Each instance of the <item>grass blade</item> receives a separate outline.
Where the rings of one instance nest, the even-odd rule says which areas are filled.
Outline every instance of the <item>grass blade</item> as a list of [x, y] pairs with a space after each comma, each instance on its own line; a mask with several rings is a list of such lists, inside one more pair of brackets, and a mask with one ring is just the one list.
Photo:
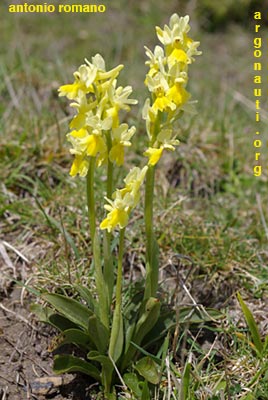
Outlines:
[[237, 297], [243, 312], [246, 321], [252, 337], [253, 342], [257, 351], [261, 356], [263, 352], [263, 345], [258, 327], [251, 312], [243, 300], [240, 294], [238, 292]]

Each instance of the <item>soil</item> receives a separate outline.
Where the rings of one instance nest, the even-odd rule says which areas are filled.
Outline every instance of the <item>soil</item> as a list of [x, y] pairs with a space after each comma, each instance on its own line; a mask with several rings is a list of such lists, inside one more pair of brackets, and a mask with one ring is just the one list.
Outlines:
[[35, 301], [28, 296], [22, 300], [23, 294], [23, 289], [13, 286], [5, 293], [1, 292], [0, 299], [0, 400], [27, 400], [36, 399], [41, 400], [48, 399], [63, 400], [67, 399], [84, 400], [94, 399], [90, 394], [94, 389], [86, 376], [69, 374], [62, 377], [55, 376], [52, 369], [53, 363], [53, 355], [48, 352], [49, 345], [55, 333], [50, 327], [37, 322], [29, 310], [30, 302]]

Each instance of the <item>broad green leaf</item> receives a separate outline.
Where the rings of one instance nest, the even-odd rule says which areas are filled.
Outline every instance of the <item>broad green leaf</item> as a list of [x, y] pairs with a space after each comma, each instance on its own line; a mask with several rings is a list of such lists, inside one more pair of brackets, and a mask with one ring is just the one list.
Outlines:
[[153, 360], [159, 365], [161, 365], [161, 359], [156, 356], [152, 355], [152, 354], [145, 350], [140, 346], [136, 344], [137, 343], [131, 341], [131, 345], [132, 345], [142, 354], [149, 357]]
[[141, 398], [142, 394], [141, 383], [139, 380], [138, 376], [134, 373], [125, 373], [123, 377], [123, 379], [128, 388], [130, 389], [137, 398]]
[[49, 316], [48, 321], [51, 325], [55, 327], [61, 331], [63, 331], [74, 328], [75, 329], [80, 328], [75, 323], [69, 320], [69, 319], [62, 315], [57, 313], [53, 313], [53, 314]]
[[88, 350], [93, 347], [92, 346], [92, 342], [88, 334], [78, 329], [69, 329], [62, 332], [62, 336], [63, 340], [61, 344], [72, 343], [80, 347], [84, 348]]
[[32, 304], [31, 307], [31, 311], [36, 314], [40, 321], [46, 323], [47, 323], [60, 330], [60, 331], [64, 331], [68, 329], [75, 328], [77, 328], [77, 324], [76, 324], [72, 322], [67, 318], [60, 314], [55, 313], [50, 307], [46, 307], [42, 306], [39, 304]]
[[31, 304], [30, 309], [38, 318], [41, 322], [48, 323], [49, 321], [49, 316], [51, 316], [54, 312], [51, 308], [47, 307], [44, 307], [43, 305], [35, 303], [36, 304]]
[[160, 303], [158, 299], [152, 297], [147, 300], [143, 314], [142, 314], [137, 323], [135, 333], [133, 339], [134, 343], [140, 344], [145, 335], [153, 328], [157, 321], [159, 317], [160, 313]]
[[100, 382], [101, 380], [100, 372], [95, 366], [88, 362], [84, 360], [74, 356], [68, 355], [57, 355], [56, 357], [55, 355], [53, 369], [55, 373], [60, 374], [70, 372], [81, 372], [90, 376]]
[[155, 385], [159, 383], [160, 379], [159, 373], [157, 369], [156, 363], [150, 357], [146, 356], [138, 361], [135, 367], [139, 374], [145, 378], [145, 380]]
[[261, 338], [258, 327], [251, 312], [247, 306], [244, 302], [240, 294], [241, 293], [237, 293], [237, 297], [239, 301], [241, 307], [246, 321], [252, 337], [253, 342], [259, 355], [262, 355], [263, 349], [263, 344], [261, 340]]
[[96, 301], [92, 295], [92, 294], [89, 288], [79, 285], [74, 285], [74, 288], [79, 294], [82, 299], [85, 300], [89, 308], [93, 311], [95, 310], [96, 302]]
[[144, 383], [143, 381], [143, 386], [141, 400], [147, 400], [151, 399], [150, 394], [150, 393], [147, 381], [145, 381]]
[[149, 346], [158, 341], [164, 336], [171, 330], [176, 328], [177, 324], [198, 324], [211, 321], [220, 319], [224, 317], [224, 314], [214, 309], [207, 309], [192, 307], [184, 307], [178, 310], [178, 314], [176, 317], [176, 311], [172, 309], [162, 306], [159, 318], [155, 325], [150, 332], [144, 339], [144, 343]]
[[122, 353], [123, 349], [124, 342], [123, 321], [122, 315], [120, 307], [116, 307], [114, 313], [114, 315], [112, 325], [110, 341], [109, 346], [109, 354], [115, 363], [119, 359]]
[[90, 351], [87, 356], [89, 360], [95, 361], [100, 363], [102, 367], [102, 374], [101, 372], [102, 379], [102, 383], [105, 389], [105, 392], [109, 394], [111, 386], [113, 371], [114, 373], [114, 367], [109, 357], [106, 356], [101, 354], [97, 351]]
[[133, 323], [126, 328], [124, 329], [126, 330], [125, 337], [125, 353], [128, 350], [131, 343], [131, 340], [133, 336], [135, 330], [136, 324], [134, 321]]
[[89, 317], [92, 316], [92, 312], [85, 306], [75, 300], [62, 295], [56, 294], [51, 294], [47, 293], [42, 295], [42, 298], [50, 304], [59, 312], [65, 317], [71, 321], [87, 330]]
[[[132, 341], [138, 345], [140, 345], [142, 341], [145, 336], [153, 327], [156, 323], [159, 317], [160, 311], [160, 303], [158, 299], [154, 298], [149, 298], [145, 304], [144, 310], [136, 325], [135, 331], [133, 335], [133, 339]], [[131, 360], [135, 354], [136, 350], [133, 345], [125, 349], [125, 355], [122, 362], [122, 370], [126, 367]]]
[[89, 319], [88, 324], [88, 333], [91, 339], [95, 344], [96, 348], [98, 349], [100, 353], [104, 353], [107, 349], [109, 340], [109, 332], [106, 327], [102, 324], [96, 315], [92, 315]]

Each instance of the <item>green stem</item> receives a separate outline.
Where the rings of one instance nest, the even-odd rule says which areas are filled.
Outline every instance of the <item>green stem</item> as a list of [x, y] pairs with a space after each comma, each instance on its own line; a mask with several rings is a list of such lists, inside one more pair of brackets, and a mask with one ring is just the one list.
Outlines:
[[[112, 236], [110, 232], [106, 231], [104, 234], [104, 271], [103, 273], [108, 295], [108, 307], [110, 307], [112, 301], [114, 286], [114, 267], [111, 249], [111, 240]], [[113, 190], [113, 164], [108, 157], [107, 171], [107, 175], [106, 194], [107, 198], [111, 199]], [[110, 132], [106, 132], [106, 137], [108, 152], [109, 153], [112, 146], [112, 142]]]
[[[154, 188], [155, 170], [155, 166], [149, 165], [146, 177], [145, 192], [145, 221], [146, 243], [146, 276], [145, 291], [144, 298], [147, 299], [150, 297], [155, 297], [157, 289], [157, 284], [154, 282], [158, 282], [158, 270], [154, 271], [153, 259], [154, 247], [153, 217], [153, 202]], [[155, 273], [157, 276], [154, 276]]]
[[95, 204], [94, 187], [94, 183], [95, 161], [95, 157], [90, 157], [89, 169], [87, 175], [87, 196], [88, 216], [90, 228], [90, 233], [92, 245], [92, 250], [94, 246], [95, 231], [96, 229], [95, 212]]
[[90, 229], [90, 234], [91, 238], [92, 248], [94, 263], [94, 274], [98, 296], [99, 302], [99, 311], [98, 311], [100, 320], [104, 326], [108, 329], [109, 327], [109, 318], [108, 301], [103, 278], [100, 245], [98, 236], [98, 232], [96, 230], [96, 214], [95, 207], [94, 184], [95, 161], [95, 157], [90, 157], [89, 169], [87, 176], [87, 196], [88, 214]]
[[109, 348], [109, 353], [112, 359], [116, 362], [120, 356], [122, 352], [123, 348], [123, 331], [122, 308], [122, 294], [123, 272], [123, 260], [124, 242], [124, 238], [125, 228], [120, 230], [119, 244], [118, 263], [117, 275], [116, 288], [116, 299], [115, 308], [112, 325], [110, 341]]

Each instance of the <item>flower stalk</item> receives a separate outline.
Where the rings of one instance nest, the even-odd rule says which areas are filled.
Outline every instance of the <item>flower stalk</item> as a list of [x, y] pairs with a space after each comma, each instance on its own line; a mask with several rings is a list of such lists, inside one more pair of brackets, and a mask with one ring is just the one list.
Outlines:
[[94, 184], [95, 161], [95, 157], [90, 157], [89, 166], [89, 168], [87, 174], [87, 199], [88, 217], [90, 229], [90, 234], [92, 245], [92, 249], [94, 246], [94, 242], [96, 227], [95, 206]]
[[117, 276], [115, 296], [116, 296], [115, 301], [115, 307], [112, 324], [110, 341], [109, 346], [109, 354], [112, 359], [116, 362], [120, 356], [122, 351], [123, 345], [123, 330], [122, 307], [122, 294], [123, 272], [123, 264], [124, 244], [124, 240], [125, 228], [120, 230], [119, 237], [118, 259], [117, 272]]
[[146, 277], [144, 298], [155, 297], [157, 289], [158, 275], [158, 268], [153, 265], [153, 252], [154, 242], [153, 219], [153, 204], [154, 188], [155, 170], [155, 166], [150, 165], [147, 172], [146, 176], [145, 191], [145, 210], [144, 214], [145, 220], [146, 246]]

